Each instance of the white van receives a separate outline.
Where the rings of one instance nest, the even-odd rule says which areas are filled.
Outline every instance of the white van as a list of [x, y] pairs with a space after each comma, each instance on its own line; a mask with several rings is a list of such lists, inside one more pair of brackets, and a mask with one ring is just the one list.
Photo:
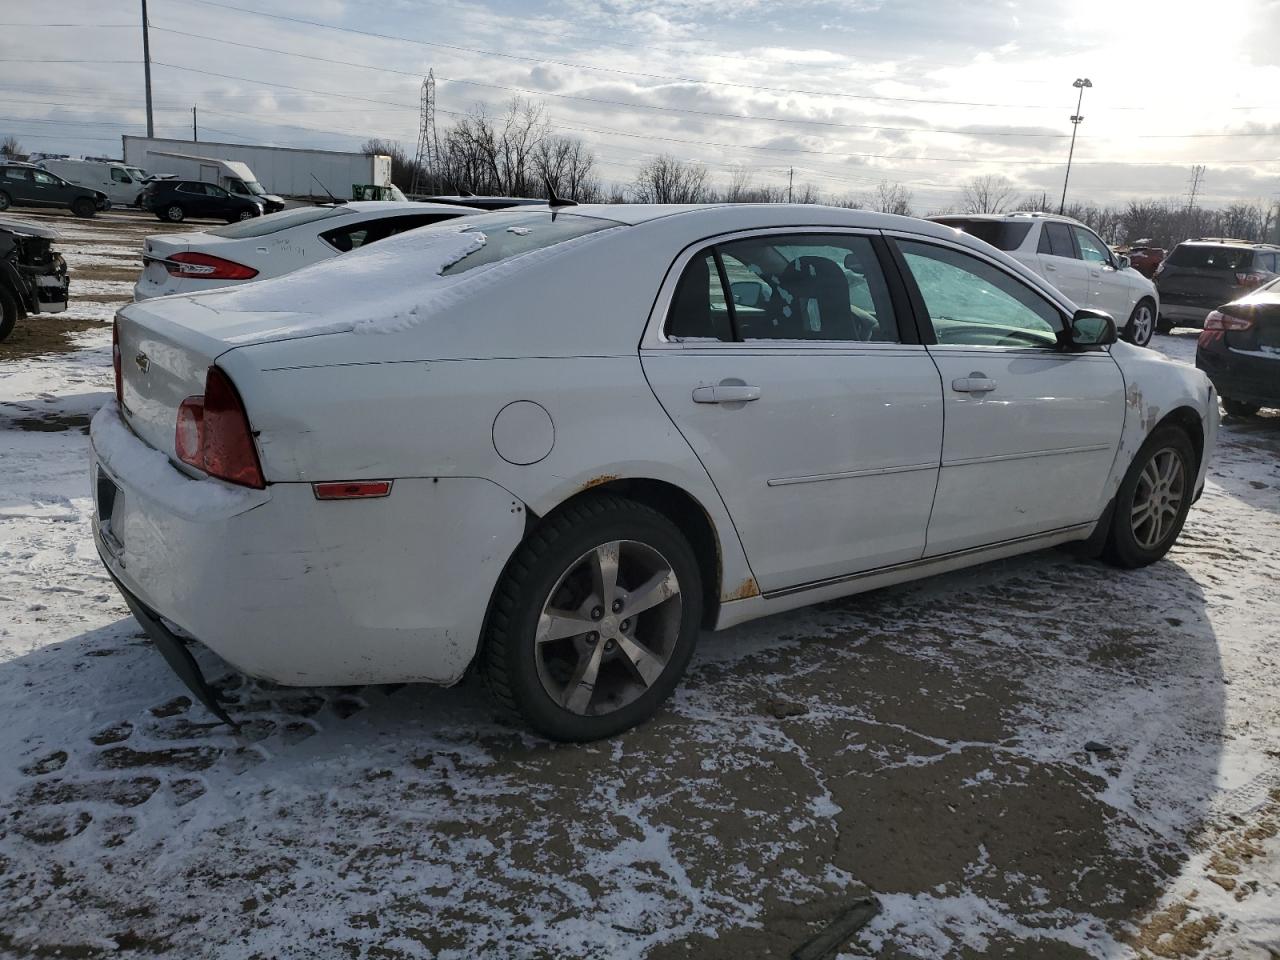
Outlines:
[[145, 175], [143, 171], [118, 162], [78, 159], [49, 159], [41, 162], [40, 166], [52, 173], [74, 184], [100, 191], [106, 194], [112, 205], [123, 207], [134, 206], [142, 188], [141, 178]]

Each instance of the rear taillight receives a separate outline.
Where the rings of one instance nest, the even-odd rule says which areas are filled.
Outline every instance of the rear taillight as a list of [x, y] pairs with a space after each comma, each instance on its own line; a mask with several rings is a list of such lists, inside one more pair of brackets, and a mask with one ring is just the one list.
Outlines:
[[251, 267], [218, 257], [198, 252], [183, 252], [172, 254], [163, 261], [170, 276], [186, 278], [221, 280], [248, 280], [257, 276], [258, 271]]
[[1219, 310], [1214, 310], [1205, 317], [1203, 329], [1209, 331], [1237, 331], [1250, 329], [1253, 324], [1252, 318], [1244, 318], [1224, 313]]
[[266, 487], [245, 409], [237, 391], [227, 375], [216, 366], [211, 366], [206, 374], [205, 394], [186, 398], [179, 407], [175, 435], [175, 452], [180, 460], [213, 476], [239, 485], [260, 489]]
[[1237, 285], [1246, 288], [1251, 288], [1259, 286], [1266, 280], [1266, 276], [1260, 273], [1250, 272], [1237, 272], [1235, 275]]
[[119, 322], [117, 318], [113, 321], [112, 334], [112, 355], [116, 398], [119, 405], [123, 408], [123, 390], [121, 356], [119, 340]]

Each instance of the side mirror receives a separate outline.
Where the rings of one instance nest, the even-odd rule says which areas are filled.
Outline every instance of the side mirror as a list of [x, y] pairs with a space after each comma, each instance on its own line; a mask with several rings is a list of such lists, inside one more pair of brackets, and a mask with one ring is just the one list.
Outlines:
[[756, 307], [759, 303], [762, 288], [760, 283], [748, 280], [731, 283], [730, 288], [733, 302], [738, 305], [750, 307]]
[[1074, 347], [1083, 348], [1114, 344], [1117, 339], [1117, 329], [1113, 318], [1105, 312], [1088, 309], [1079, 309], [1071, 318], [1069, 343]]
[[1123, 270], [1128, 269], [1131, 265], [1131, 260], [1129, 256], [1125, 255], [1117, 255], [1116, 259], [1117, 261], [1117, 270]]

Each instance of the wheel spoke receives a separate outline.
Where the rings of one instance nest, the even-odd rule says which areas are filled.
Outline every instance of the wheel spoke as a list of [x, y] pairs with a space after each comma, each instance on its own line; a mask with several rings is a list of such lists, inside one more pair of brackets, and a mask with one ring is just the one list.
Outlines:
[[589, 706], [594, 690], [603, 654], [604, 643], [596, 643], [579, 661], [573, 675], [564, 689], [563, 708], [577, 714], [584, 714]]
[[592, 621], [576, 612], [551, 608], [546, 608], [540, 616], [535, 640], [539, 644], [580, 635], [592, 629]]
[[630, 617], [650, 609], [678, 594], [680, 590], [674, 571], [669, 569], [654, 575], [650, 579], [630, 593], [624, 602], [621, 616]]
[[616, 596], [620, 549], [621, 544], [615, 541], [598, 546], [593, 552], [589, 560], [594, 592], [607, 611]]
[[665, 667], [665, 661], [652, 651], [634, 639], [619, 634], [617, 640], [619, 647], [632, 666], [635, 672], [646, 686], [651, 686], [661, 675]]
[[1179, 464], [1177, 457], [1172, 453], [1166, 453], [1161, 457], [1162, 464], [1160, 470], [1160, 478], [1163, 483], [1167, 485], [1172, 483]]

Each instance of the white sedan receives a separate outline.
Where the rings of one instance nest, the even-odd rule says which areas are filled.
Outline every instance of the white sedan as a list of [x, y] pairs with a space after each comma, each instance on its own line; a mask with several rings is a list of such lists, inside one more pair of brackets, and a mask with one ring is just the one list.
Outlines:
[[209, 230], [152, 235], [144, 240], [143, 271], [134, 287], [134, 300], [199, 291], [282, 275], [405, 231], [476, 212], [455, 205], [388, 201], [365, 201], [295, 208]]
[[635, 206], [508, 210], [417, 230], [325, 265], [230, 290], [130, 305], [117, 315], [118, 398], [92, 422], [96, 546], [136, 615], [199, 698], [223, 715], [172, 623], [248, 674], [291, 686], [419, 681], [452, 685], [470, 668], [483, 671], [497, 700], [545, 736], [579, 741], [615, 734], [654, 713], [677, 685], [702, 627], [718, 629], [796, 607], [1068, 542], [1127, 567], [1164, 557], [1201, 490], [1218, 428], [1218, 400], [1204, 374], [1116, 340], [1112, 318], [1074, 305], [1017, 261], [955, 230], [917, 219], [802, 205]]

